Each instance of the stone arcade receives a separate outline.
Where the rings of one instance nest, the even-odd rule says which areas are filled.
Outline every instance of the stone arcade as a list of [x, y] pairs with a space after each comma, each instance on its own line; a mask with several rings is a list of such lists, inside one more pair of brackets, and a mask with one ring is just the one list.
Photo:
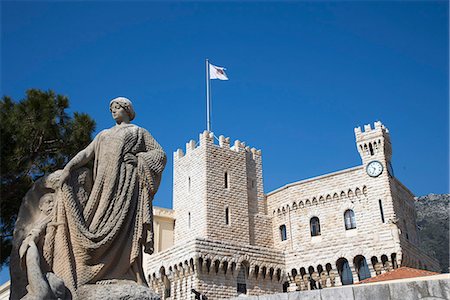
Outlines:
[[363, 163], [359, 166], [289, 184], [267, 194], [263, 193], [262, 152], [237, 141], [230, 147], [230, 139], [220, 136], [218, 145], [214, 143], [214, 134], [206, 131], [202, 133], [198, 144], [192, 140], [186, 144], [186, 154], [179, 148], [174, 154], [173, 210], [155, 208], [155, 254], [144, 257], [144, 269], [150, 286], [164, 298], [177, 299], [193, 299], [192, 288], [211, 299], [226, 299], [240, 294], [257, 295], [351, 284], [401, 266], [439, 271], [438, 262], [424, 254], [419, 247], [414, 206], [414, 195], [394, 176], [391, 165], [392, 149], [388, 129], [377, 121], [374, 127], [355, 128], [356, 145]]

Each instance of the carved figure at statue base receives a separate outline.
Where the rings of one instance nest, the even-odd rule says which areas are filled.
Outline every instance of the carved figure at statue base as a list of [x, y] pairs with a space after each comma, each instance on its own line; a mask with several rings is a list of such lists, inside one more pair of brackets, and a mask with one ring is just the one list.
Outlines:
[[166, 155], [161, 147], [147, 130], [129, 123], [136, 117], [131, 101], [121, 97], [110, 101], [110, 110], [117, 124], [112, 128], [101, 131], [89, 145], [68, 162], [65, 168], [38, 180], [26, 195], [21, 206], [16, 224], [11, 259], [11, 299], [160, 299], [148, 287], [143, 271], [142, 262], [143, 251], [151, 254], [153, 250], [153, 239], [152, 200], [159, 187], [162, 173], [166, 163]]

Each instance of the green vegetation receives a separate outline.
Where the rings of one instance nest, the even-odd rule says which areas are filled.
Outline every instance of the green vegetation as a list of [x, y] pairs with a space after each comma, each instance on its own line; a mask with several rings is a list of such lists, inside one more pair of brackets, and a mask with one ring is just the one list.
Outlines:
[[69, 106], [69, 101], [67, 97], [56, 94], [52, 91], [43, 91], [35, 89], [31, 89], [26, 92], [26, 97], [19, 102], [15, 102], [9, 96], [4, 96], [0, 101], [0, 146], [1, 166], [0, 210], [1, 254], [0, 267], [7, 263], [11, 250], [11, 242], [16, 218], [23, 198], [35, 180], [64, 166], [70, 158], [90, 143], [92, 134], [95, 129], [95, 122], [87, 114], [75, 112], [71, 118], [66, 112]]

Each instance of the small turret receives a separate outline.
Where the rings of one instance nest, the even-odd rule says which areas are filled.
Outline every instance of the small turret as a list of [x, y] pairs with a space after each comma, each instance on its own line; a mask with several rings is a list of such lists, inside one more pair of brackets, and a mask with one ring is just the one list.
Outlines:
[[392, 157], [392, 148], [390, 138], [389, 131], [380, 121], [374, 122], [374, 128], [372, 128], [370, 124], [364, 125], [364, 131], [361, 130], [361, 127], [357, 127], [354, 129], [357, 147], [357, 148], [362, 160], [362, 163], [365, 165], [374, 160], [377, 160], [386, 164], [387, 166], [390, 162]]

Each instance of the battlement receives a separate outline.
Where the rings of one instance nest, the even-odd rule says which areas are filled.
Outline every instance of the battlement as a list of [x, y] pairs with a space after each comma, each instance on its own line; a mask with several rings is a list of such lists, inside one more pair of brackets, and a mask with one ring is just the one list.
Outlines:
[[374, 138], [372, 137], [379, 136], [385, 134], [389, 135], [389, 130], [380, 122], [382, 121], [377, 121], [375, 122], [374, 123], [374, 128], [372, 128], [371, 124], [368, 124], [364, 125], [364, 130], [363, 130], [359, 127], [354, 128], [355, 137], [357, 142], [362, 140], [369, 139]]
[[182, 149], [178, 149], [174, 153], [174, 160], [182, 158], [195, 150], [195, 149], [205, 147], [209, 145], [229, 150], [230, 151], [251, 153], [254, 159], [258, 156], [261, 156], [261, 150], [247, 146], [246, 146], [245, 142], [241, 142], [240, 140], [235, 140], [232, 147], [231, 145], [229, 137], [225, 137], [221, 134], [218, 139], [219, 144], [215, 144], [214, 133], [206, 130], [204, 132], [199, 134], [199, 140], [198, 144], [195, 140], [190, 140], [186, 145], [184, 153]]

